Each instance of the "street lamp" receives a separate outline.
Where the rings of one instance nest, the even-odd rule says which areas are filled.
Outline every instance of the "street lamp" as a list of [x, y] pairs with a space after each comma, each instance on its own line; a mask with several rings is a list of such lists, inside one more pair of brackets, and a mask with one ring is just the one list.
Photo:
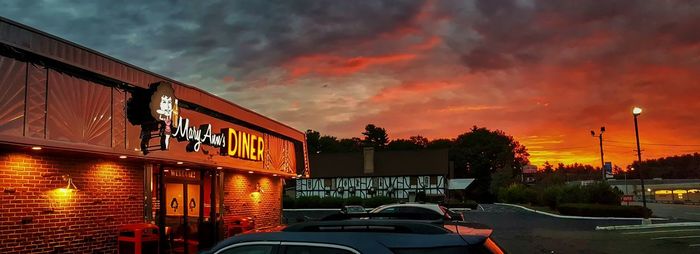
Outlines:
[[[603, 143], [603, 134], [605, 131], [605, 127], [600, 127], [600, 131], [598, 136], [599, 140], [600, 147], [601, 165], [602, 178], [604, 182], [606, 180], [606, 176], [604, 159], [603, 146], [602, 141]], [[590, 132], [593, 137], [596, 137], [596, 135], [595, 131], [591, 130], [591, 132]]]
[[[639, 169], [639, 175], [641, 183], [642, 195], [642, 199], [644, 208], [646, 208], [646, 193], [644, 185], [644, 177], [642, 173], [641, 162], [642, 164], [641, 155], [641, 151], [639, 138], [638, 123], [638, 116], [642, 113], [642, 109], [638, 107], [634, 107], [632, 111], [634, 118], [635, 131], [637, 148], [637, 154], [639, 166], [638, 171]], [[646, 213], [645, 214], [645, 218], [647, 218]]]
[[627, 169], [624, 173], [624, 179], [625, 191], [625, 195], [629, 195], [627, 179], [627, 175], [628, 171], [635, 171], [633, 167], [628, 167], [628, 170]]

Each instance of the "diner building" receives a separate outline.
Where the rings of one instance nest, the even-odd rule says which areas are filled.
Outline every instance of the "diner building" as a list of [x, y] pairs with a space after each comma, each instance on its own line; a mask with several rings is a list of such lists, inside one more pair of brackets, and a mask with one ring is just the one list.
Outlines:
[[309, 175], [304, 133], [199, 89], [142, 69], [92, 50], [4, 18], [0, 18], [0, 190], [0, 253], [116, 253], [118, 248], [125, 248], [118, 238], [118, 229], [126, 225], [144, 223], [157, 226], [158, 249], [162, 253], [193, 253], [211, 246], [220, 239], [245, 230], [280, 225], [283, 184], [285, 180], [300, 175]]

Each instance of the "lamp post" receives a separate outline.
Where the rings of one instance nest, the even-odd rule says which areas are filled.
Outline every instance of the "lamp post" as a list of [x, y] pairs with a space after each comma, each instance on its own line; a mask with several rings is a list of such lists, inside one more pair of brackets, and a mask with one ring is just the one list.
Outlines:
[[[644, 184], [644, 177], [642, 173], [641, 162], [642, 162], [641, 157], [641, 151], [639, 138], [638, 123], [638, 116], [642, 113], [642, 109], [638, 107], [634, 107], [632, 111], [634, 118], [635, 131], [637, 148], [637, 154], [639, 166], [638, 170], [641, 183], [642, 195], [642, 199], [644, 208], [646, 208], [646, 190]], [[645, 218], [647, 217], [645, 213]]]
[[[603, 146], [602, 144], [603, 140], [602, 136], [605, 131], [605, 127], [600, 127], [600, 131], [598, 136], [599, 140], [600, 149], [601, 163], [602, 180], [605, 181], [606, 181], [605, 163], [604, 160]], [[595, 131], [591, 130], [591, 135], [594, 137], [596, 137], [596, 135]]]

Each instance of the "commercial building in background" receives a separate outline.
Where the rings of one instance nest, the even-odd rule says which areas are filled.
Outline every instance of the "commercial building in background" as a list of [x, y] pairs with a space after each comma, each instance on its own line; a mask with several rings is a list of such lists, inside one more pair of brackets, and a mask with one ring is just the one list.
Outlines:
[[376, 196], [386, 196], [413, 202], [419, 193], [423, 193], [428, 197], [443, 198], [446, 194], [447, 184], [450, 173], [450, 163], [447, 149], [431, 150], [399, 151], [376, 151], [371, 148], [366, 148], [361, 152], [339, 153], [321, 153], [309, 155], [310, 165], [314, 170], [311, 174], [311, 178], [296, 180], [295, 197], [308, 196], [331, 197], [339, 197], [346, 198], [354, 196], [365, 198]]
[[641, 190], [641, 183], [639, 179], [620, 179], [608, 180], [609, 184], [618, 189], [624, 194], [633, 196], [634, 201], [642, 201], [642, 191], [646, 191], [646, 197], [648, 201], [663, 203], [689, 203], [696, 204], [700, 203], [700, 179], [667, 179], [655, 178], [653, 179], [645, 179], [645, 186], [646, 190]]
[[150, 223], [159, 226], [161, 251], [191, 252], [207, 247], [226, 236], [241, 218], [254, 220], [255, 227], [275, 226], [281, 223], [281, 199], [284, 179], [308, 172], [304, 133], [198, 89], [144, 70], [75, 44], [0, 17], [0, 189], [0, 253], [114, 253], [118, 249], [117, 230], [120, 226], [137, 223]]

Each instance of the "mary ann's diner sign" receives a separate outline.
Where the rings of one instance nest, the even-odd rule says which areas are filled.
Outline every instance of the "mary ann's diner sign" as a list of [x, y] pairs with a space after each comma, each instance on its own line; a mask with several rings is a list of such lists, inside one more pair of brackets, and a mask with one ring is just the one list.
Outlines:
[[[158, 123], [159, 135], [162, 139], [162, 143], [161, 147], [168, 151], [171, 137], [181, 142], [189, 142], [185, 149], [189, 152], [199, 152], [202, 145], [208, 146], [219, 149], [221, 155], [248, 160], [261, 161], [264, 157], [265, 149], [265, 145], [264, 137], [251, 133], [233, 128], [221, 128], [218, 133], [213, 131], [212, 125], [208, 123], [200, 123], [200, 125], [195, 125], [187, 118], [179, 113], [178, 100], [174, 95], [174, 91], [171, 84], [166, 82], [160, 82], [151, 86], [150, 90], [152, 93], [149, 99], [148, 108], [152, 117]], [[144, 135], [142, 132], [142, 139]]]

